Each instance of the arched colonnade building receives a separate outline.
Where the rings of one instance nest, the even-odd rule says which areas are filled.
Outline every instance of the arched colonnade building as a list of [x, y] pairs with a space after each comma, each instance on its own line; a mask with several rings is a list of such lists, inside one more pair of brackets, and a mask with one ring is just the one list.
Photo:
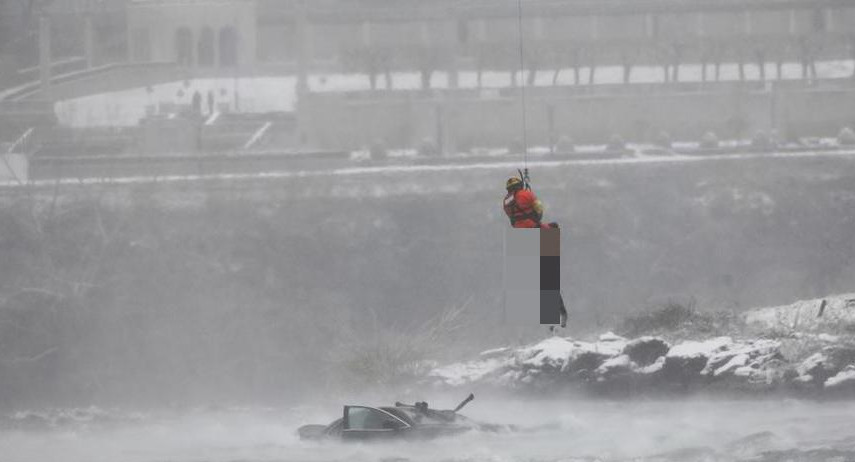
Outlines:
[[130, 62], [174, 62], [188, 67], [209, 68], [245, 68], [254, 66], [255, 60], [257, 18], [254, 0], [134, 0], [128, 7], [128, 47]]

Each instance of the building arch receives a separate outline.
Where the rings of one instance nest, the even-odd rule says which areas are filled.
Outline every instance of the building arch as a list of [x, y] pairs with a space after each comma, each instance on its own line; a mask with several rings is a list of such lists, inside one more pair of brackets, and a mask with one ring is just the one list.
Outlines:
[[238, 37], [237, 32], [233, 26], [227, 26], [220, 29], [218, 45], [219, 45], [219, 61], [220, 67], [235, 67], [238, 63]]
[[197, 64], [201, 67], [214, 67], [216, 63], [215, 60], [215, 37], [213, 29], [208, 26], [204, 26], [201, 30], [197, 46]]
[[175, 33], [175, 59], [178, 64], [188, 66], [192, 66], [193, 62], [194, 49], [193, 42], [193, 32], [187, 27], [179, 27]]

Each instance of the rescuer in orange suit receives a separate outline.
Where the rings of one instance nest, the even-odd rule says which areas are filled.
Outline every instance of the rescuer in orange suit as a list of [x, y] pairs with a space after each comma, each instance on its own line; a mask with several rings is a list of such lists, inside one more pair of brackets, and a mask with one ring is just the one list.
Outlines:
[[541, 222], [543, 214], [543, 206], [541, 202], [531, 190], [525, 187], [525, 184], [521, 178], [516, 177], [512, 177], [507, 180], [506, 184], [507, 194], [504, 200], [504, 210], [510, 220], [511, 226], [515, 228], [558, 228], [558, 223], [552, 223], [544, 224]]
[[[558, 224], [553, 222], [545, 224], [541, 222], [543, 214], [543, 206], [541, 202], [520, 177], [510, 177], [506, 183], [507, 194], [504, 200], [504, 209], [513, 228], [538, 228], [543, 229], [558, 228]], [[566, 327], [568, 314], [563, 299], [559, 292], [559, 321], [562, 328]], [[554, 332], [554, 326], [550, 326], [550, 330]]]

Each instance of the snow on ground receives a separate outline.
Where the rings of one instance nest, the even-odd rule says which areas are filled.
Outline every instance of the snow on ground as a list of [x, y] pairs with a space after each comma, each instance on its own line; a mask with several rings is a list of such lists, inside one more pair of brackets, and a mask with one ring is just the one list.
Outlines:
[[819, 333], [823, 331], [824, 339], [829, 340], [835, 339], [828, 332], [847, 328], [847, 326], [855, 327], [855, 293], [836, 295], [818, 299], [803, 300], [787, 305], [763, 308], [752, 310], [743, 315], [744, 319], [748, 325], [761, 329], [788, 332], [806, 332]]
[[[178, 107], [189, 107], [196, 92], [201, 95], [203, 114], [208, 112], [207, 98], [209, 91], [214, 95], [215, 105], [223, 110], [247, 113], [259, 113], [279, 111], [293, 111], [296, 103], [296, 78], [292, 76], [277, 77], [244, 77], [186, 80], [82, 97], [57, 102], [54, 109], [61, 124], [77, 127], [110, 126], [134, 126], [148, 113], [168, 113]], [[309, 90], [315, 92], [335, 92], [369, 90], [371, 85], [366, 74], [315, 74], [308, 77]], [[855, 68], [855, 60], [837, 60], [817, 62], [817, 75], [821, 78], [842, 78], [850, 76]], [[490, 71], [482, 74], [482, 89], [488, 94], [496, 89], [512, 86], [511, 73]], [[631, 83], [658, 83], [664, 81], [662, 67], [639, 66], [632, 69]], [[422, 76], [415, 72], [392, 73], [392, 88], [402, 90], [420, 89]], [[617, 66], [596, 67], [594, 84], [622, 84], [623, 69]], [[680, 66], [680, 82], [697, 82], [702, 80], [702, 67], [696, 64]], [[720, 70], [720, 80], [734, 81], [739, 79], [738, 66], [734, 63], [724, 63]], [[477, 74], [472, 71], [459, 72], [458, 82], [459, 88], [477, 88]], [[553, 84], [555, 70], [544, 70], [536, 72], [534, 86], [549, 86]], [[786, 63], [783, 67], [783, 80], [801, 79], [801, 66], [797, 63]], [[434, 72], [431, 81], [432, 88], [448, 88], [447, 72]], [[575, 85], [572, 69], [564, 69], [558, 74], [557, 85]], [[759, 80], [759, 68], [755, 65], [746, 65], [746, 79]], [[774, 64], [766, 64], [766, 78], [777, 77]], [[581, 84], [586, 85], [589, 80], [589, 69], [585, 68], [581, 74]], [[378, 78], [378, 88], [389, 88], [384, 75]], [[712, 77], [712, 66], [708, 66], [708, 77]]]
[[486, 376], [498, 370], [507, 365], [508, 360], [504, 358], [491, 358], [477, 361], [462, 363], [455, 363], [434, 369], [435, 374], [446, 378], [448, 384], [452, 386], [459, 386], [474, 382], [480, 381]]

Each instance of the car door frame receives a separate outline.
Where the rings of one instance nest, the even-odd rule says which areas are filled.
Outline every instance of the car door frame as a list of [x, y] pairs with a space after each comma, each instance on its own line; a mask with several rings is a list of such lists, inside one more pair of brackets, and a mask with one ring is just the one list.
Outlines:
[[[343, 408], [342, 426], [341, 431], [342, 439], [366, 440], [387, 438], [412, 428], [412, 425], [395, 415], [385, 410], [370, 406], [358, 405], [345, 405]], [[401, 423], [401, 427], [394, 429], [350, 429], [348, 413], [350, 408], [363, 408], [384, 414], [393, 420]]]

